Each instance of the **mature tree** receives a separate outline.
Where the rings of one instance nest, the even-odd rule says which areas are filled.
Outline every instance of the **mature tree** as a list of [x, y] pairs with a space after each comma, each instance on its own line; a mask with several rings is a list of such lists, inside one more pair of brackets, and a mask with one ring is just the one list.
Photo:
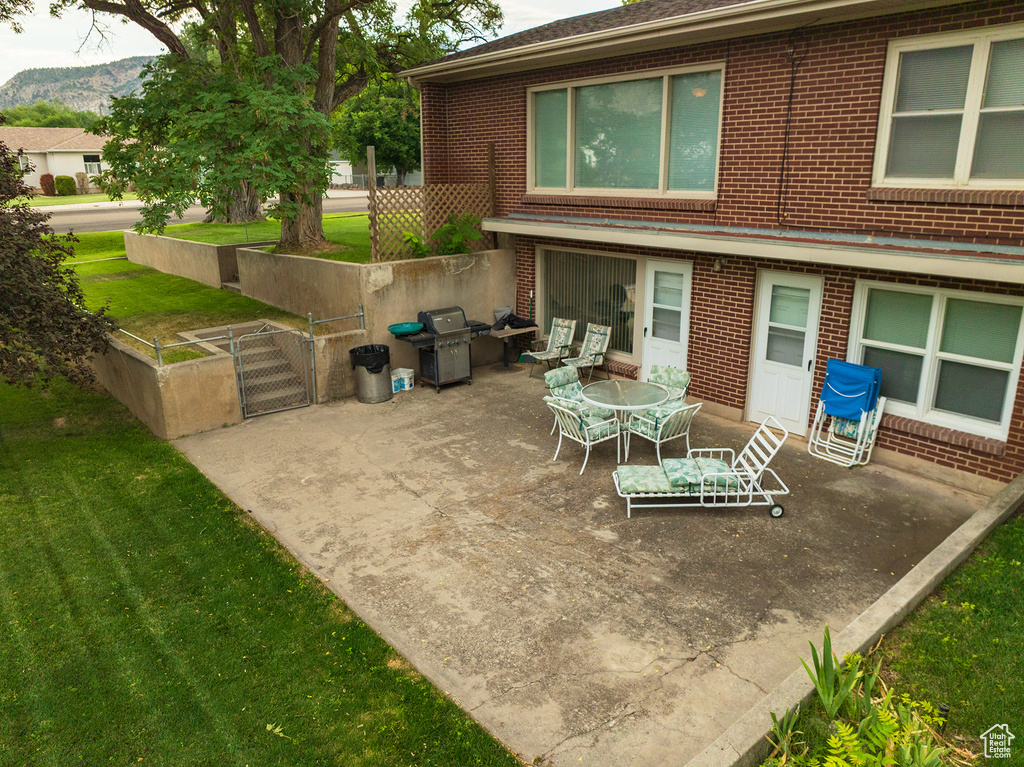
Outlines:
[[86, 312], [82, 293], [74, 271], [62, 262], [73, 253], [74, 236], [56, 236], [47, 224], [48, 215], [29, 207], [25, 201], [31, 194], [23, 179], [17, 156], [0, 141], [0, 378], [9, 382], [28, 385], [60, 374], [79, 384], [92, 380], [92, 372], [86, 363], [89, 357], [107, 349], [107, 333], [116, 326], [103, 308], [95, 313]]
[[[324, 127], [332, 111], [382, 72], [394, 71], [453, 50], [466, 41], [482, 40], [497, 29], [503, 15], [494, 0], [417, 0], [402, 23], [395, 23], [395, 6], [386, 0], [243, 0], [209, 5], [201, 0], [178, 0], [169, 4], [152, 0], [57, 0], [52, 7], [55, 11], [82, 6], [100, 14], [112, 14], [142, 26], [168, 48], [172, 68], [208, 63], [204, 48], [198, 56], [173, 26], [184, 20], [195, 20], [219, 55], [219, 73], [237, 79], [220, 105], [228, 104], [239, 121], [231, 123], [231, 135], [246, 143], [253, 138], [245, 124], [259, 83], [270, 93], [292, 92], [291, 110], [296, 122], [289, 128], [296, 150], [290, 157], [252, 157], [271, 166], [265, 173], [277, 177], [282, 245], [307, 248], [323, 242], [321, 192], [327, 177], [328, 136]], [[259, 128], [279, 129], [275, 116]], [[194, 111], [184, 110], [185, 119], [199, 119]], [[225, 80], [211, 79], [209, 87], [219, 87]], [[261, 137], [257, 143], [267, 147], [271, 140]], [[269, 110], [275, 107], [269, 99], [262, 105]], [[296, 166], [298, 173], [289, 172], [289, 164]]]
[[335, 145], [341, 155], [354, 164], [367, 161], [367, 145], [375, 146], [375, 157], [379, 168], [396, 168], [399, 186], [403, 184], [406, 173], [419, 169], [421, 161], [419, 96], [416, 90], [403, 81], [387, 78], [372, 84], [356, 97], [346, 102], [332, 120]]
[[7, 24], [17, 33], [24, 31], [16, 18], [19, 15], [31, 12], [33, 4], [31, 0], [0, 0], [0, 24]]
[[86, 110], [82, 111], [74, 110], [61, 101], [47, 102], [40, 100], [33, 104], [14, 107], [3, 110], [9, 126], [37, 127], [58, 127], [90, 129], [100, 120], [99, 114]]

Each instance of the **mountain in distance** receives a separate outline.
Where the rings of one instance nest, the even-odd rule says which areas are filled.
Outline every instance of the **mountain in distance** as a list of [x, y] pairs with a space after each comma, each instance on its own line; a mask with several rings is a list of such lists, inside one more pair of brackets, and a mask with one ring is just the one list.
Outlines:
[[154, 58], [150, 56], [136, 56], [109, 63], [78, 67], [36, 68], [21, 71], [0, 87], [0, 110], [25, 105], [30, 105], [40, 101], [60, 101], [74, 110], [88, 110], [102, 114], [106, 112], [113, 96], [123, 96], [140, 91], [142, 82], [138, 76], [143, 66]]

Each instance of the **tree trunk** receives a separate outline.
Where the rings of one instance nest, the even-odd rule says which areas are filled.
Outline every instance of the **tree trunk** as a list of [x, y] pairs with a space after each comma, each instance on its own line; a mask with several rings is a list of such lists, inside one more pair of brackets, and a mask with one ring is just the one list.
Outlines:
[[282, 217], [280, 245], [283, 248], [290, 248], [298, 250], [312, 249], [323, 245], [326, 241], [323, 231], [322, 215], [322, 199], [315, 189], [312, 193], [313, 203], [306, 205], [300, 205], [299, 211], [295, 219], [290, 221]]
[[251, 185], [243, 181], [238, 189], [234, 190], [228, 207], [226, 216], [215, 218], [212, 214], [207, 216], [204, 221], [207, 223], [215, 221], [219, 223], [247, 223], [266, 220], [262, 212], [262, 202]]

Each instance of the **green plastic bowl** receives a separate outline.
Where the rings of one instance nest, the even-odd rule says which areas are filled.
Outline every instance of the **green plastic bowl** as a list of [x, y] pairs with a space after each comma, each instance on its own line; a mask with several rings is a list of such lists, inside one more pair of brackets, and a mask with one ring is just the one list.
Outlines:
[[397, 336], [407, 335], [416, 333], [422, 330], [424, 326], [422, 322], [405, 322], [391, 325], [388, 328], [388, 332]]

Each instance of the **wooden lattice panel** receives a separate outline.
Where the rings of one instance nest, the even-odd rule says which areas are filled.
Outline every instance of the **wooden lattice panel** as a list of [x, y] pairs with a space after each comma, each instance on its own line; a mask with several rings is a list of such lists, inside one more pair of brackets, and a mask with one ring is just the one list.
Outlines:
[[[386, 261], [410, 258], [412, 254], [404, 240], [405, 232], [414, 232], [425, 240], [453, 214], [471, 213], [482, 218], [492, 214], [489, 184], [438, 184], [421, 187], [371, 188], [370, 212], [370, 227], [374, 261]], [[488, 248], [486, 238], [469, 243], [473, 251]]]
[[407, 187], [385, 188], [376, 187], [371, 194], [371, 237], [374, 261], [385, 261], [409, 258], [411, 254], [404, 240], [406, 232], [411, 232], [423, 237], [423, 187]]

